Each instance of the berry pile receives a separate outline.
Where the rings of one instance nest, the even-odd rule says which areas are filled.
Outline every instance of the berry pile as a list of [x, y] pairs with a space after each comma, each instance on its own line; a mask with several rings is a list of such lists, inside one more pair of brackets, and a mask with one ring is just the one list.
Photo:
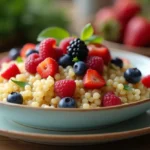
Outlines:
[[[6, 80], [10, 80], [21, 87], [21, 90], [27, 90], [28, 96], [31, 94], [28, 90], [33, 88], [29, 86], [30, 84], [21, 81], [14, 81], [14, 78], [18, 78], [26, 73], [30, 75], [32, 85], [34, 89], [38, 89], [37, 84], [40, 85], [39, 90], [44, 90], [42, 91], [47, 92], [48, 98], [43, 93], [43, 102], [47, 103], [51, 100], [47, 99], [50, 97], [52, 98], [51, 102], [57, 107], [64, 108], [74, 108], [79, 107], [80, 101], [86, 102], [86, 108], [90, 103], [93, 107], [97, 106], [101, 106], [105, 107], [110, 106], [119, 105], [123, 103], [120, 97], [127, 92], [121, 91], [118, 95], [117, 90], [129, 89], [128, 85], [124, 85], [126, 84], [132, 84], [136, 87], [138, 83], [143, 84], [146, 88], [150, 88], [150, 76], [142, 77], [141, 71], [136, 68], [125, 68], [124, 66], [130, 64], [127, 60], [117, 57], [112, 59], [109, 49], [104, 45], [92, 42], [88, 43], [86, 40], [82, 40], [79, 38], [68, 37], [61, 40], [59, 46], [58, 46], [55, 38], [47, 38], [43, 40], [37, 45], [30, 43], [25, 44], [20, 51], [15, 48], [10, 50], [9, 55], [10, 60], [10, 65], [5, 69], [1, 73], [1, 77]], [[11, 91], [6, 98], [7, 102], [19, 104], [26, 104], [24, 98], [16, 87], [17, 91]], [[122, 77], [118, 80], [116, 77], [115, 82], [121, 80], [124, 84], [117, 84], [112, 85], [113, 72], [117, 72]], [[21, 60], [25, 67], [25, 71], [22, 71], [19, 66]], [[34, 76], [38, 76], [38, 80], [35, 84], [33, 80]], [[136, 96], [137, 100], [140, 93], [138, 90]], [[91, 93], [88, 93], [88, 91], [93, 91], [93, 97], [91, 97]], [[67, 70], [73, 77], [68, 76]], [[43, 103], [39, 99], [37, 98], [40, 103]], [[49, 84], [45, 85], [46, 84], [45, 79]], [[91, 104], [94, 100], [95, 104]], [[53, 91], [50, 94], [49, 91]], [[35, 91], [33, 95], [36, 95]], [[41, 91], [39, 91], [38, 96]], [[116, 90], [115, 88], [119, 88]]]
[[[114, 4], [112, 6], [101, 8], [97, 13], [95, 17], [95, 21], [94, 21], [96, 33], [103, 35], [103, 36], [106, 40], [125, 44], [126, 45], [132, 47], [145, 47], [150, 46], [150, 35], [149, 37], [150, 29], [150, 23], [149, 19], [148, 14], [144, 13], [145, 9], [145, 7], [142, 8], [142, 3], [138, 0], [114, 0]], [[149, 6], [149, 1], [147, 1], [147, 2]], [[146, 4], [145, 2], [144, 5]]]

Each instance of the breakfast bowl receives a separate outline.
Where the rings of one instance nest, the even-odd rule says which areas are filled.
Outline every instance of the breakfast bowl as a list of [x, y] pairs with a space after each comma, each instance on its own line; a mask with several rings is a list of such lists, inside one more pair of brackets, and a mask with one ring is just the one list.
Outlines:
[[[150, 107], [150, 99], [144, 99], [146, 100], [142, 100], [135, 102], [134, 102], [127, 104], [123, 104], [118, 106], [106, 107], [95, 108], [91, 109], [75, 108], [36, 108], [23, 105], [20, 105], [3, 102], [0, 102], [0, 112], [5, 119], [11, 120], [23, 125], [29, 126], [30, 127], [43, 129], [54, 130], [67, 131], [72, 130], [87, 130], [95, 128], [98, 128], [110, 125], [121, 122], [139, 115], [143, 113], [149, 109]], [[119, 50], [112, 49], [111, 52], [113, 56], [117, 56], [127, 58], [131, 61], [133, 65], [137, 66], [141, 70], [143, 74], [147, 74], [150, 72], [147, 68], [150, 62], [149, 58], [136, 54], [129, 52], [122, 52]]]
[[[122, 51], [114, 49], [108, 49], [105, 45], [100, 44], [101, 38], [92, 35], [93, 31], [92, 27], [89, 23], [82, 31], [80, 38], [71, 37], [67, 31], [59, 28], [49, 28], [41, 32], [38, 38], [39, 41], [41, 41], [40, 46], [30, 43], [24, 45], [19, 54], [14, 50], [9, 52], [10, 61], [5, 61], [1, 64], [0, 77], [0, 113], [5, 119], [13, 121], [22, 125], [34, 128], [53, 130], [65, 131], [88, 130], [103, 127], [124, 121], [139, 115], [147, 111], [150, 107], [150, 84], [149, 80], [150, 80], [148, 67], [150, 62], [149, 58], [135, 53]], [[59, 42], [61, 37], [60, 45], [56, 45], [56, 38]], [[60, 34], [51, 34], [55, 32]]]

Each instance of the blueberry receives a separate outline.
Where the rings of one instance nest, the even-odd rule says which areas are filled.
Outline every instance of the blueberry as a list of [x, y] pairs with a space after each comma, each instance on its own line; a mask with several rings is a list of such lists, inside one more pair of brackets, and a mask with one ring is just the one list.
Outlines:
[[65, 97], [61, 99], [58, 105], [59, 108], [76, 108], [76, 103], [74, 99], [70, 97]]
[[38, 53], [36, 54], [40, 53], [36, 50], [31, 49], [27, 50], [26, 55], [26, 57], [27, 57], [32, 54], [34, 53]]
[[20, 50], [17, 48], [12, 48], [9, 52], [9, 57], [13, 60], [15, 60], [19, 55], [20, 57]]
[[121, 68], [123, 67], [123, 61], [119, 58], [117, 57], [113, 59], [112, 58], [111, 63], [112, 63], [117, 66]]
[[141, 79], [142, 74], [141, 74], [140, 70], [139, 70], [136, 68], [131, 68], [127, 69], [124, 73], [124, 78], [125, 78], [127, 82], [132, 83], [138, 83]]
[[58, 60], [59, 65], [60, 65], [65, 68], [65, 67], [70, 66], [74, 65], [73, 64], [72, 58], [68, 55], [67, 54], [63, 56]]
[[75, 63], [73, 67], [74, 71], [76, 74], [77, 75], [84, 75], [87, 69], [87, 68], [86, 64], [82, 61], [79, 61]]
[[23, 98], [21, 94], [16, 92], [12, 92], [12, 93], [8, 95], [7, 100], [7, 102], [18, 104], [22, 104], [23, 102]]

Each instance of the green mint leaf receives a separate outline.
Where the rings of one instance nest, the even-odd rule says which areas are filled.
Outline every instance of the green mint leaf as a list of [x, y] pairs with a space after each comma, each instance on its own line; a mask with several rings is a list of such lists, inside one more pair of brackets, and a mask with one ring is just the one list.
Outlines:
[[124, 85], [124, 90], [131, 91], [132, 89], [133, 88], [127, 85]]
[[19, 86], [24, 88], [26, 85], [30, 85], [26, 82], [24, 82], [11, 79], [11, 81], [18, 85]]
[[94, 30], [91, 24], [90, 23], [86, 25], [83, 29], [80, 36], [81, 40], [85, 41], [86, 40], [90, 38], [93, 34]]
[[86, 44], [91, 44], [89, 43], [98, 44], [102, 43], [103, 39], [102, 37], [95, 35], [92, 36], [88, 39], [86, 40]]
[[37, 41], [39, 41], [39, 42], [47, 38], [50, 38], [51, 37], [56, 39], [57, 41], [58, 42], [59, 42], [63, 39], [70, 36], [69, 32], [61, 28], [57, 27], [51, 27], [44, 29], [38, 36]]
[[109, 66], [111, 69], [116, 70], [117, 70], [116, 66], [110, 63]]
[[73, 58], [72, 62], [73, 61], [74, 62], [78, 62], [79, 60], [77, 57]]
[[24, 60], [20, 57], [17, 57], [16, 60], [18, 63], [22, 63], [23, 61]]

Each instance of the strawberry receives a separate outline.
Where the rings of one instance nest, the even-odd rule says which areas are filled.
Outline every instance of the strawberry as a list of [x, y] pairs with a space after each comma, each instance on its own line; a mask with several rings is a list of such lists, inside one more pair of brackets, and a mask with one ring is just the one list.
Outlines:
[[47, 58], [43, 61], [40, 63], [39, 64], [37, 67], [37, 71], [40, 75], [42, 78], [47, 78], [48, 76], [52, 76], [53, 77], [58, 71], [58, 66], [57, 62], [53, 59], [49, 57]]
[[62, 98], [65, 97], [72, 97], [74, 94], [76, 88], [76, 84], [74, 80], [64, 79], [65, 80], [60, 80], [55, 82], [54, 88], [56, 95], [57, 95]]
[[20, 74], [20, 71], [16, 64], [10, 64], [10, 66], [3, 72], [2, 72], [1, 76], [6, 79], [8, 80], [12, 77], [14, 77], [18, 74]]
[[58, 47], [55, 48], [56, 58], [57, 62], [58, 61], [60, 57], [64, 56], [63, 55], [63, 49], [62, 49]]
[[134, 0], [116, 0], [115, 5], [114, 3], [114, 8], [116, 13], [117, 19], [125, 25], [128, 21], [138, 13], [139, 13], [141, 9], [140, 4], [139, 4]]
[[148, 75], [142, 78], [142, 82], [145, 87], [150, 88], [150, 75]]
[[106, 40], [115, 41], [119, 41], [120, 38], [122, 33], [121, 34], [122, 29], [122, 25], [117, 19], [114, 9], [111, 7], [106, 7], [101, 9], [97, 12], [95, 20], [95, 24], [96, 32], [102, 35]]
[[43, 58], [39, 57], [39, 54], [35, 53], [34, 53], [30, 55], [29, 55], [25, 61], [25, 67], [26, 71], [32, 74], [35, 74], [36, 73], [36, 69], [39, 63], [43, 61]]
[[44, 59], [48, 57], [50, 57], [54, 59], [56, 58], [56, 54], [55, 50], [56, 44], [56, 40], [53, 38], [48, 38], [44, 40], [40, 43], [39, 53], [40, 57]]
[[106, 83], [104, 79], [96, 70], [88, 69], [83, 79], [83, 83], [85, 88], [92, 89], [99, 88], [103, 87]]
[[65, 38], [62, 40], [61, 41], [59, 45], [59, 46], [63, 51], [64, 54], [68, 53], [67, 52], [67, 48], [72, 40], [75, 38], [72, 37], [69, 37]]
[[103, 97], [102, 102], [102, 106], [107, 107], [107, 106], [111, 106], [120, 105], [122, 103], [120, 98], [116, 96], [113, 92], [110, 92], [106, 93]]
[[138, 46], [140, 47], [145, 46], [149, 43], [149, 39], [150, 25], [148, 21], [145, 18], [137, 16], [133, 18], [132, 18], [127, 25], [125, 32], [124, 39], [124, 44], [131, 46]]
[[35, 49], [36, 45], [32, 43], [28, 43], [26, 44], [22, 47], [22, 48], [20, 52], [20, 56], [23, 58], [27, 57], [26, 56], [26, 52], [30, 49]]
[[108, 65], [107, 64], [109, 63], [111, 59], [111, 55], [107, 47], [104, 46], [100, 44], [91, 44], [89, 45], [88, 46], [89, 52], [89, 56], [98, 56], [103, 58], [104, 64]]
[[100, 73], [103, 73], [104, 65], [104, 63], [102, 57], [96, 56], [89, 56], [87, 59], [86, 64], [88, 68], [95, 70]]

